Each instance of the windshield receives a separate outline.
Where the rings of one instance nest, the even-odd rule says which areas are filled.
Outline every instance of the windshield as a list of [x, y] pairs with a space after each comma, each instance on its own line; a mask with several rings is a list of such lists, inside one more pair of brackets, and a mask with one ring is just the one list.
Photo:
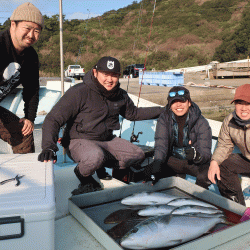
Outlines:
[[77, 69], [82, 67], [79, 65], [73, 65], [69, 67], [72, 69]]
[[135, 64], [135, 68], [142, 68], [143, 69], [144, 68], [144, 64]]

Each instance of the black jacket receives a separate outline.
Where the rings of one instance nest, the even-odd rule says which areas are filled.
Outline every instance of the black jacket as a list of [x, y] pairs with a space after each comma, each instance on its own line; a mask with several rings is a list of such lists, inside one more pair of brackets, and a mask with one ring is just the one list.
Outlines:
[[[0, 102], [14, 89], [19, 85], [22, 84], [23, 88], [23, 92], [24, 108], [25, 118], [29, 119], [30, 121], [34, 122], [36, 115], [39, 99], [39, 63], [38, 56], [34, 48], [30, 47], [25, 49], [21, 55], [18, 55], [16, 52], [10, 36], [10, 32], [11, 31], [7, 30], [0, 33], [0, 93]], [[13, 67], [14, 63], [18, 69], [15, 71], [13, 71]]]
[[[210, 161], [211, 157], [212, 135], [211, 129], [209, 125], [207, 120], [202, 116], [199, 108], [196, 104], [192, 102], [192, 104], [189, 110], [189, 121], [188, 119], [189, 138], [192, 142], [192, 146], [200, 153], [201, 157], [197, 165], [200, 165]], [[172, 111], [170, 109], [166, 109], [160, 116], [157, 123], [155, 137], [155, 153], [154, 160], [159, 164], [163, 164], [166, 160], [166, 159], [172, 155], [172, 149], [174, 140]]]
[[43, 133], [42, 148], [45, 149], [50, 148], [56, 151], [58, 150], [56, 144], [60, 127], [67, 123], [67, 127], [66, 129], [69, 139], [85, 139], [101, 141], [109, 140], [112, 136], [114, 130], [120, 130], [119, 114], [128, 120], [133, 121], [152, 119], [158, 118], [165, 108], [161, 107], [137, 108], [129, 97], [126, 91], [120, 88], [119, 87], [117, 97], [112, 99], [108, 99], [101, 94], [94, 80], [92, 70], [85, 75], [83, 82], [71, 87], [53, 108], [49, 114], [47, 115], [43, 125]]

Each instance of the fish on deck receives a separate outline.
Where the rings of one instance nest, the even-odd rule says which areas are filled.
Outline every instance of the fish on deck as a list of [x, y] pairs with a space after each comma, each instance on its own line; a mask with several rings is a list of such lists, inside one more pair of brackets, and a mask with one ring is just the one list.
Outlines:
[[158, 216], [170, 214], [177, 214], [181, 215], [186, 214], [193, 214], [193, 215], [197, 213], [208, 214], [219, 214], [224, 213], [220, 210], [209, 207], [200, 206], [194, 205], [174, 206], [168, 205], [159, 205], [157, 206], [150, 206], [138, 211], [138, 214], [141, 216]]
[[137, 193], [127, 197], [121, 200], [121, 203], [125, 205], [157, 205], [166, 204], [173, 200], [178, 198], [178, 196], [168, 194], [159, 192], [153, 192], [151, 193], [147, 192], [143, 192], [141, 193]]
[[179, 198], [172, 200], [167, 204], [173, 206], [179, 206], [177, 207], [181, 206], [190, 205], [195, 205], [199, 206], [208, 207], [216, 209], [218, 209], [217, 207], [211, 204], [204, 202], [203, 201], [190, 198]]
[[120, 243], [122, 247], [130, 249], [145, 249], [167, 247], [174, 246], [194, 239], [206, 233], [210, 230], [216, 225], [220, 223], [225, 223], [225, 219], [214, 217], [210, 218], [206, 217], [200, 217], [181, 215], [166, 215], [164, 216], [152, 217], [138, 224], [122, 238]]
[[121, 238], [131, 230], [138, 224], [147, 219], [147, 217], [139, 217], [141, 218], [133, 219], [131, 221], [131, 219], [123, 221], [122, 221], [118, 224], [113, 227], [107, 231], [107, 234], [114, 239], [119, 239]]
[[121, 209], [114, 212], [109, 215], [104, 219], [104, 223], [107, 224], [119, 223], [126, 220], [138, 219], [140, 216], [138, 214], [139, 209], [133, 209], [130, 208], [126, 209]]

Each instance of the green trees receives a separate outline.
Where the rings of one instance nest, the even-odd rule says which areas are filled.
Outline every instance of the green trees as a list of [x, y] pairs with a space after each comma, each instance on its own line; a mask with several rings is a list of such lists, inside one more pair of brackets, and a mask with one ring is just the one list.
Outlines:
[[217, 48], [215, 53], [213, 57], [214, 60], [217, 60], [221, 62], [232, 61], [241, 59], [246, 58], [250, 55], [250, 32], [249, 34], [250, 26], [250, 8], [249, 10], [250, 5], [248, 3], [248, 8], [245, 8], [242, 19], [238, 28], [232, 35], [226, 36], [223, 39], [223, 41], [221, 45]]
[[[63, 15], [63, 29], [64, 61], [65, 67], [70, 64], [81, 64], [87, 72], [101, 56], [110, 55], [118, 58], [124, 67], [134, 63], [144, 63], [147, 55], [146, 69], [164, 70], [172, 68], [187, 67], [206, 64], [213, 60], [223, 62], [246, 58], [250, 52], [250, 3], [243, 0], [214, 0], [204, 1], [182, 0], [157, 0], [153, 23], [152, 24], [153, 10], [155, 1], [149, 0], [136, 1], [124, 8], [107, 12], [101, 16], [84, 20], [66, 20]], [[41, 64], [41, 75], [60, 75], [60, 59], [59, 15], [45, 16], [45, 27], [42, 32], [39, 41], [33, 46], [38, 53]], [[2, 26], [0, 23], [0, 31], [9, 27], [11, 20], [7, 20]]]

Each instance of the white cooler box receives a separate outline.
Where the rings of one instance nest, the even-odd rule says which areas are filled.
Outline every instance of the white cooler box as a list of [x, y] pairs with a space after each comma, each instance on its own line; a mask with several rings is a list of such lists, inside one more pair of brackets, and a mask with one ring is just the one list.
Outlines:
[[[13, 249], [24, 250], [50, 250], [54, 249], [54, 223], [56, 210], [55, 209], [54, 180], [52, 163], [44, 163], [37, 161], [38, 154], [14, 155], [9, 155], [1, 154], [0, 157], [0, 250], [7, 250]], [[18, 176], [24, 176], [19, 179], [20, 182], [19, 186], [16, 179], [7, 181]]]

